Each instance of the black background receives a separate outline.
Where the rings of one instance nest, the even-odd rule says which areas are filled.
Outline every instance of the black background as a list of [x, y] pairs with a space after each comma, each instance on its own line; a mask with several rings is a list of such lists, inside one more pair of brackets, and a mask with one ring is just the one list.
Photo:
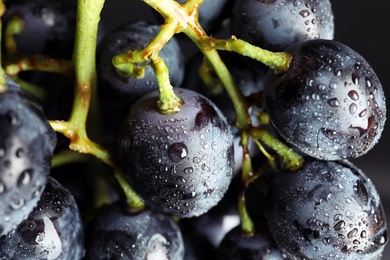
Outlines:
[[[388, 36], [390, 21], [389, 23], [388, 2], [375, 0], [370, 1], [356, 0], [331, 0], [333, 8], [335, 20], [335, 40], [342, 42], [361, 54], [371, 65], [379, 77], [386, 95], [388, 105], [390, 98], [390, 72], [388, 71], [390, 59], [389, 49], [390, 45], [390, 40]], [[390, 128], [388, 121], [379, 143], [374, 148], [365, 155], [359, 158], [353, 160], [371, 179], [379, 191], [386, 212], [390, 223], [390, 177], [389, 173], [390, 163], [390, 157], [386, 146], [390, 144]], [[102, 16], [103, 30], [108, 31], [112, 29], [116, 26], [129, 21], [136, 20], [157, 21], [155, 11], [142, 1], [128, 0], [107, 0], [102, 12]], [[195, 51], [195, 45], [187, 42], [183, 47], [184, 52], [188, 55]], [[382, 259], [390, 259], [390, 246], [387, 246]]]

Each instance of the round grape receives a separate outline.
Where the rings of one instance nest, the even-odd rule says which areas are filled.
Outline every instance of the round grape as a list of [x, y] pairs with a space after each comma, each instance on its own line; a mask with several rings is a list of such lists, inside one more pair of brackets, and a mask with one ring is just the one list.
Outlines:
[[291, 144], [304, 153], [319, 159], [334, 160], [356, 158], [368, 152], [378, 141], [384, 128], [386, 117], [386, 106], [384, 92], [381, 84], [373, 69], [363, 57], [349, 47], [337, 41], [318, 39], [298, 43], [284, 50], [292, 55], [292, 60], [288, 69], [285, 73], [276, 74], [270, 70], [266, 76], [264, 92], [265, 104], [271, 120], [277, 131]]
[[159, 112], [157, 105], [159, 95], [158, 91], [147, 94], [136, 102], [132, 107], [124, 125], [120, 150], [122, 166], [125, 176], [137, 193], [144, 199], [146, 204], [156, 209], [182, 217], [198, 216], [206, 212], [220, 201], [227, 190], [233, 175], [233, 137], [226, 119], [218, 108], [207, 98], [190, 90], [177, 88], [176, 93], [184, 103], [180, 111], [174, 114], [166, 115]]

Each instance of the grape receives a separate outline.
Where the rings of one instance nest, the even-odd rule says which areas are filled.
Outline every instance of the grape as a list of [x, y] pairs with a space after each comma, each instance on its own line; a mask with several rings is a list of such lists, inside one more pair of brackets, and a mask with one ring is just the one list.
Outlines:
[[[112, 96], [116, 99], [116, 102], [122, 101], [128, 103], [132, 103], [145, 94], [157, 89], [157, 81], [153, 70], [150, 65], [145, 67], [145, 74], [142, 79], [132, 78], [120, 78], [112, 64], [112, 58], [116, 55], [121, 54], [127, 51], [136, 50], [140, 50], [146, 47], [149, 42], [160, 30], [160, 25], [149, 23], [142, 21], [137, 21], [124, 24], [107, 33], [103, 38], [97, 48], [97, 72], [99, 83], [99, 87], [105, 98]], [[170, 84], [175, 87], [179, 87], [183, 81], [184, 73], [184, 59], [179, 44], [175, 38], [171, 38], [169, 42], [162, 48], [159, 54], [166, 64], [169, 69]]]
[[294, 43], [305, 40], [319, 38], [332, 40], [334, 37], [334, 19], [331, 4], [329, 0], [320, 1], [282, 0], [237, 0], [234, 5], [232, 13], [230, 26], [232, 34], [257, 46], [273, 51], [281, 51]]
[[16, 227], [22, 220], [26, 218], [36, 204], [42, 192], [47, 180], [50, 170], [53, 153], [56, 143], [56, 137], [55, 133], [48, 123], [38, 103], [28, 93], [23, 90], [12, 80], [6, 76], [7, 91], [0, 95], [0, 195], [0, 214], [4, 220], [0, 225], [0, 235], [4, 235]]
[[23, 29], [21, 33], [16, 35], [15, 38], [18, 53], [29, 54], [46, 54], [53, 58], [57, 58], [70, 59], [72, 55], [75, 37], [77, 0], [59, 0], [55, 1], [39, 0], [15, 0], [6, 2], [6, 11], [2, 18], [3, 22], [5, 28], [10, 20], [15, 17], [21, 18], [23, 22]]
[[292, 61], [286, 73], [276, 74], [271, 71], [267, 74], [264, 92], [265, 103], [269, 116], [277, 131], [290, 143], [303, 152], [319, 159], [333, 160], [355, 158], [367, 153], [378, 141], [383, 130], [386, 119], [386, 109], [385, 98], [381, 83], [370, 65], [361, 55], [342, 43], [330, 40], [317, 39], [298, 43], [285, 50], [292, 55]]
[[232, 178], [233, 166], [233, 137], [226, 120], [219, 109], [207, 98], [191, 90], [176, 88], [176, 92], [184, 103], [179, 112], [174, 114], [166, 115], [160, 113], [157, 108], [158, 92], [155, 91], [144, 96], [133, 105], [125, 122], [121, 140], [120, 155], [122, 167], [126, 178], [150, 207], [181, 217], [189, 217], [198, 216], [206, 212], [220, 201], [227, 190]]
[[[117, 156], [117, 147], [120, 134], [120, 129], [127, 112], [132, 103], [147, 93], [158, 89], [157, 82], [153, 69], [149, 66], [145, 66], [145, 74], [142, 79], [132, 78], [120, 78], [112, 64], [112, 59], [115, 55], [123, 53], [130, 50], [139, 50], [147, 46], [148, 42], [159, 32], [160, 27], [156, 24], [140, 21], [138, 22], [130, 22], [120, 26], [105, 35], [98, 46], [97, 57], [97, 73], [99, 82], [98, 89], [102, 106], [102, 110], [104, 123], [104, 145]], [[169, 69], [170, 83], [175, 87], [179, 87], [182, 83], [184, 76], [184, 59], [179, 45], [175, 37], [170, 40], [159, 53]]]
[[228, 259], [235, 260], [233, 259], [242, 260], [253, 260], [257, 259], [270, 260], [280, 260], [287, 259], [283, 253], [277, 246], [270, 235], [264, 231], [258, 232], [251, 236], [246, 237], [243, 233], [242, 229], [240, 225], [238, 225], [228, 232], [222, 241], [218, 249], [217, 253], [217, 257], [214, 259], [221, 260]]
[[0, 237], [0, 259], [54, 259], [58, 260], [65, 259], [72, 259], [77, 260], [82, 259], [84, 252], [84, 235], [83, 226], [76, 202], [70, 192], [61, 185], [58, 181], [50, 176], [37, 205], [25, 220], [19, 224], [17, 228], [6, 235]]
[[387, 242], [387, 225], [384, 210], [378, 192], [368, 177], [358, 168], [348, 161], [325, 161], [312, 159], [306, 161], [303, 169], [295, 173], [287, 174], [280, 174], [276, 180], [271, 184], [267, 201], [267, 221], [271, 235], [282, 250], [292, 259], [380, 259], [384, 246]]
[[108, 205], [103, 206], [88, 225], [86, 232], [86, 259], [96, 260], [101, 259], [170, 259], [174, 260], [179, 259], [183, 259], [184, 253], [184, 246], [181, 234], [179, 228], [172, 218], [162, 214], [149, 210], [144, 210], [140, 212], [130, 212], [122, 201], [118, 201]]

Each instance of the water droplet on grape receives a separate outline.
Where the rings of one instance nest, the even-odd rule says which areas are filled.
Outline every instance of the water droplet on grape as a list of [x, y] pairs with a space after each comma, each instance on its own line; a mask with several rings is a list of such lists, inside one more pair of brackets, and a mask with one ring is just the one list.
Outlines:
[[310, 12], [309, 11], [305, 9], [305, 10], [300, 11], [299, 13], [302, 17], [306, 17], [310, 15]]
[[192, 167], [188, 167], [184, 169], [184, 173], [189, 174], [193, 173], [193, 168]]
[[168, 155], [173, 162], [180, 162], [180, 161], [188, 156], [188, 149], [186, 145], [185, 144], [180, 142], [181, 143], [175, 143], [171, 145], [170, 146], [168, 149]]
[[339, 107], [340, 105], [340, 103], [337, 98], [331, 98], [333, 99], [329, 99], [327, 102], [330, 106], [335, 107]]
[[339, 231], [340, 230], [344, 227], [345, 227], [345, 222], [342, 220], [337, 223], [336, 224], [334, 227], [335, 231]]
[[32, 178], [32, 170], [26, 170], [22, 172], [19, 177], [17, 183], [17, 185], [20, 189], [23, 186], [28, 185], [30, 182]]

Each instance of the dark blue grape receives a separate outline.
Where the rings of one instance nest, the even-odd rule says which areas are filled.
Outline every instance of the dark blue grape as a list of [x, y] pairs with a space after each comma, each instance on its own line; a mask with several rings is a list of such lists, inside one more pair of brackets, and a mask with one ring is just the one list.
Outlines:
[[54, 131], [48, 123], [42, 109], [34, 99], [17, 85], [11, 79], [7, 77], [7, 88], [6, 92], [0, 94], [0, 194], [0, 214], [3, 220], [0, 224], [0, 235], [4, 235], [14, 228], [27, 217], [39, 199], [47, 180], [50, 170], [53, 153], [56, 143], [56, 135]]
[[239, 0], [235, 2], [232, 13], [230, 26], [232, 34], [239, 38], [271, 51], [280, 51], [297, 42], [310, 39], [333, 39], [334, 35], [334, 19], [330, 0], [319, 1], [307, 0]]
[[121, 139], [121, 163], [126, 178], [150, 207], [181, 217], [189, 217], [198, 216], [206, 212], [220, 201], [227, 190], [233, 175], [233, 137], [226, 119], [218, 108], [207, 98], [191, 90], [177, 88], [176, 93], [184, 103], [180, 111], [174, 114], [166, 115], [160, 113], [157, 107], [159, 92], [155, 91], [139, 99], [132, 107], [124, 125], [124, 129]]
[[335, 41], [319, 39], [302, 42], [289, 47], [286, 51], [292, 55], [292, 61], [286, 73], [276, 74], [271, 71], [267, 74], [264, 92], [266, 107], [272, 122], [277, 130], [287, 141], [306, 154], [319, 159], [334, 160], [358, 157], [366, 153], [378, 142], [384, 127], [386, 119], [386, 106], [384, 93], [380, 81], [372, 68], [362, 56], [344, 44]]
[[70, 59], [72, 55], [75, 37], [76, 27], [76, 22], [77, 0], [59, 0], [55, 1], [39, 0], [15, 0], [6, 2], [6, 11], [2, 19], [5, 28], [9, 20], [16, 16], [23, 20], [23, 29], [21, 33], [15, 36], [15, 40], [17, 45], [17, 52], [24, 54], [46, 54], [53, 58], [57, 58]]
[[47, 184], [39, 200], [37, 205], [25, 220], [19, 224], [17, 228], [6, 235], [0, 237], [0, 259], [48, 259], [64, 260], [68, 259], [81, 260], [84, 254], [84, 236], [83, 225], [77, 205], [71, 193], [53, 178], [49, 177]]
[[[97, 72], [99, 83], [99, 90], [104, 97], [103, 101], [110, 97], [115, 99], [116, 102], [120, 102], [132, 103], [145, 94], [157, 89], [157, 81], [153, 70], [151, 66], [145, 66], [145, 74], [142, 79], [132, 78], [124, 78], [120, 77], [112, 64], [112, 58], [116, 55], [124, 53], [128, 51], [137, 50], [141, 50], [146, 47], [149, 43], [157, 34], [161, 30], [159, 25], [141, 21], [125, 23], [124, 24], [107, 33], [97, 47]], [[166, 64], [169, 70], [170, 83], [175, 87], [180, 87], [184, 76], [184, 58], [177, 40], [173, 37], [161, 50], [159, 54]]]
[[86, 259], [94, 260], [117, 259], [167, 259], [178, 260], [183, 259], [184, 253], [184, 246], [179, 227], [171, 217], [148, 210], [144, 210], [140, 212], [130, 212], [122, 201], [117, 201], [110, 205], [106, 205], [101, 208], [93, 219], [88, 225], [86, 231]]
[[[140, 21], [138, 22], [130, 22], [116, 28], [112, 31], [107, 33], [98, 45], [97, 58], [98, 91], [101, 103], [104, 125], [103, 129], [104, 137], [103, 136], [104, 145], [117, 157], [117, 149], [121, 126], [128, 110], [132, 103], [147, 93], [158, 89], [158, 84], [153, 70], [150, 65], [145, 67], [145, 74], [142, 79], [132, 78], [120, 78], [112, 64], [112, 58], [116, 55], [121, 54], [130, 50], [140, 50], [146, 47], [149, 42], [160, 31], [160, 26], [155, 24]], [[175, 87], [179, 87], [182, 83], [184, 76], [184, 58], [177, 40], [172, 37], [169, 42], [165, 45], [159, 53], [169, 69], [170, 83]]]
[[287, 258], [283, 253], [278, 247], [268, 232], [266, 231], [254, 232], [256, 233], [250, 236], [245, 236], [242, 230], [241, 225], [238, 225], [228, 232], [225, 236], [218, 248], [217, 254], [215, 259], [220, 260], [230, 259], [231, 260], [254, 260], [258, 259], [267, 260], [283, 260]]
[[388, 238], [385, 214], [379, 195], [374, 185], [361, 170], [348, 161], [324, 161], [307, 159], [303, 169], [295, 173], [280, 174], [271, 185], [268, 196], [267, 222], [271, 234], [278, 245], [291, 259], [380, 259]]

